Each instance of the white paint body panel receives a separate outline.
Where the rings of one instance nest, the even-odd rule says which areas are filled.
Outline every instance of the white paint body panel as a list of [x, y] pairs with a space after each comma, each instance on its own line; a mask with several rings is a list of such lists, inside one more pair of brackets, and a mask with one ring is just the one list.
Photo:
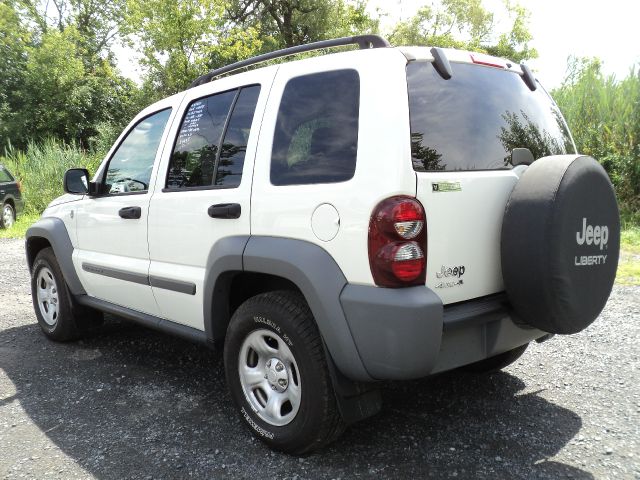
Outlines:
[[[149, 237], [150, 275], [194, 283], [196, 287], [196, 295], [188, 295], [154, 287], [151, 288], [156, 299], [161, 317], [204, 331], [203, 300], [203, 287], [209, 254], [216, 241], [224, 237], [250, 234], [251, 192], [254, 160], [263, 112], [277, 66], [229, 77], [188, 90], [181, 105], [177, 119], [171, 127], [168, 143], [161, 160], [154, 194], [151, 200], [149, 219]], [[192, 100], [236, 88], [260, 83], [261, 89], [248, 141], [240, 186], [233, 188], [219, 188], [173, 192], [169, 191], [163, 192], [174, 140], [178, 133], [180, 122], [188, 105]], [[239, 203], [242, 211], [239, 219], [214, 219], [209, 217], [207, 211], [210, 206], [222, 203]]]
[[[176, 95], [157, 103], [138, 114], [122, 134], [101, 165], [96, 177], [104, 170], [119, 143], [134, 125], [142, 118], [166, 108], [173, 108], [156, 155], [148, 192], [140, 194], [116, 195], [93, 198], [85, 196], [81, 201], [74, 203], [77, 221], [77, 244], [73, 256], [74, 264], [80, 280], [88, 295], [147, 314], [158, 315], [159, 311], [150, 286], [90, 273], [82, 269], [82, 262], [87, 262], [103, 267], [113, 268], [140, 275], [148, 275], [149, 265], [149, 253], [147, 239], [147, 222], [149, 202], [154, 190], [154, 180], [157, 175], [158, 166], [171, 125], [175, 117], [182, 95]], [[122, 219], [118, 213], [122, 207], [141, 207], [141, 219]]]
[[[368, 226], [372, 209], [383, 199], [397, 194], [415, 195], [416, 179], [410, 160], [410, 139], [405, 66], [407, 60], [397, 49], [375, 49], [371, 50], [347, 52], [283, 64], [277, 73], [264, 117], [256, 159], [252, 207], [251, 230], [253, 235], [277, 236], [305, 240], [324, 248], [335, 260], [351, 284], [373, 284], [368, 257]], [[346, 182], [323, 184], [275, 186], [270, 183], [270, 162], [278, 108], [286, 83], [292, 78], [303, 75], [341, 69], [356, 69], [360, 76], [360, 109], [357, 162], [354, 177]], [[313, 233], [312, 218], [315, 208], [324, 203], [331, 203], [340, 215], [340, 227], [336, 236], [329, 241], [322, 241]]]
[[76, 207], [77, 203], [83, 198], [82, 196], [65, 194], [51, 202], [50, 204], [41, 215], [42, 218], [51, 217], [55, 217], [61, 219], [64, 223], [70, 238], [71, 243], [74, 248], [77, 248], [77, 235], [76, 222], [77, 224]]
[[[435, 172], [416, 173], [418, 179], [417, 196], [425, 208], [427, 220], [427, 285], [441, 298], [444, 304], [456, 302], [487, 295], [503, 290], [500, 249], [500, 235], [505, 206], [518, 178], [514, 171]], [[432, 186], [433, 182], [454, 182], [460, 184], [461, 191], [434, 192]], [[460, 277], [437, 276], [443, 269], [465, 266], [464, 274]], [[451, 286], [446, 285], [458, 282], [461, 278], [464, 283]]]

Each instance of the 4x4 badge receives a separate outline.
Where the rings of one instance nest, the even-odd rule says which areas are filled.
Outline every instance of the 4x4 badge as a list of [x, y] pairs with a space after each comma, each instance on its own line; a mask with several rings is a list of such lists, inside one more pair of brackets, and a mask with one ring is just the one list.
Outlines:
[[437, 193], [442, 192], [449, 192], [460, 191], [462, 190], [461, 186], [459, 182], [432, 182], [432, 188], [433, 192]]

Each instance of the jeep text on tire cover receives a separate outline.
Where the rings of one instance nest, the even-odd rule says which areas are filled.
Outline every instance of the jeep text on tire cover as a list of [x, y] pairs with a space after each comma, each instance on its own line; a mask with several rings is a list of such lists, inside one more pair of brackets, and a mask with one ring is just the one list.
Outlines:
[[[74, 340], [102, 321], [102, 311], [206, 345], [223, 345], [225, 378], [240, 417], [254, 435], [275, 449], [298, 455], [317, 450], [337, 438], [347, 425], [375, 414], [381, 408], [380, 381], [418, 378], [464, 366], [476, 372], [501, 368], [516, 360], [533, 340], [581, 331], [597, 318], [611, 292], [619, 251], [620, 226], [616, 201], [607, 174], [594, 159], [578, 154], [562, 115], [527, 67], [502, 59], [449, 49], [391, 46], [383, 37], [365, 35], [294, 47], [227, 66], [197, 78], [189, 89], [144, 108], [122, 133], [91, 180], [86, 169], [70, 169], [64, 176], [65, 195], [53, 201], [25, 236], [35, 314], [45, 336], [58, 341]], [[360, 48], [265, 66], [260, 63], [298, 53], [354, 44]]]

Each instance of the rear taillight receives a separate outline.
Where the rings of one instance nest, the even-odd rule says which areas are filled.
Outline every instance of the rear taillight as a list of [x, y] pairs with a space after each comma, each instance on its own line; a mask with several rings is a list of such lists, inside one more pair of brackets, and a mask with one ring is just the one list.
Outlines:
[[414, 198], [406, 196], [395, 196], [384, 200], [377, 205], [370, 218], [368, 246], [370, 268], [376, 285], [386, 287], [403, 287], [424, 284], [426, 279], [426, 221], [424, 209], [420, 203]]

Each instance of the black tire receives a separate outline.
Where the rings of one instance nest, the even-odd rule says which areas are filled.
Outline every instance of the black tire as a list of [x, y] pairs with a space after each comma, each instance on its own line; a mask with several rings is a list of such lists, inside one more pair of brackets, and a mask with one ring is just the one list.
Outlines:
[[[74, 310], [71, 296], [52, 248], [45, 248], [38, 253], [33, 264], [31, 279], [32, 300], [38, 323], [46, 336], [53, 340], [63, 342], [74, 340], [80, 337], [81, 331], [78, 327], [76, 312]], [[39, 296], [39, 289], [52, 291], [56, 298], [54, 303], [52, 298], [45, 300], [43, 296]], [[47, 278], [53, 283], [53, 288], [45, 282]]]
[[[228, 327], [224, 349], [225, 371], [231, 394], [242, 417], [256, 437], [274, 449], [296, 455], [306, 454], [321, 448], [338, 437], [345, 428], [336, 402], [324, 352], [322, 340], [310, 310], [302, 296], [297, 293], [286, 291], [275, 291], [255, 296], [244, 302], [235, 312]], [[295, 415], [285, 425], [276, 425], [264, 419], [269, 416], [266, 407], [259, 413], [256, 407], [261, 398], [264, 402], [274, 394], [268, 388], [276, 392], [274, 385], [275, 377], [264, 380], [266, 392], [260, 387], [250, 387], [249, 393], [245, 394], [240, 374], [240, 360], [244, 344], [247, 349], [243, 365], [257, 370], [260, 375], [270, 373], [263, 359], [270, 356], [282, 358], [288, 381], [286, 389], [301, 388], [297, 413], [293, 412], [293, 403], [288, 403], [292, 410], [287, 415]], [[277, 344], [270, 343], [277, 353], [259, 354], [246, 344], [252, 338], [259, 338], [266, 343], [276, 340]], [[293, 365], [287, 361], [285, 350], [294, 357]], [[285, 402], [277, 413], [286, 412]], [[250, 365], [250, 359], [255, 359], [255, 366]]]
[[476, 373], [489, 373], [498, 371], [510, 365], [519, 359], [525, 352], [529, 344], [528, 343], [521, 346], [486, 359], [467, 365], [463, 367], [464, 370]]
[[[16, 212], [14, 207], [9, 203], [5, 203], [0, 211], [0, 228], [9, 228], [15, 223], [16, 219]], [[10, 212], [10, 223], [7, 224], [5, 217], [5, 211]]]

